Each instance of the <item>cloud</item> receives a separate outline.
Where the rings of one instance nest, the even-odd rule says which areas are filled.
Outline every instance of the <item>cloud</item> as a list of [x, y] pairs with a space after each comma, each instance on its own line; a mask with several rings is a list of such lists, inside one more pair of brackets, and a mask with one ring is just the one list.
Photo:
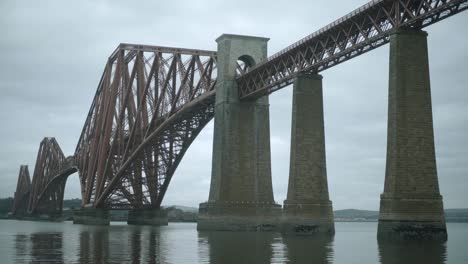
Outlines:
[[[218, 1], [142, 1], [137, 5], [129, 1], [19, 1], [7, 0], [0, 3], [0, 23], [3, 27], [0, 42], [0, 117], [2, 124], [0, 134], [0, 176], [2, 180], [0, 197], [13, 196], [20, 164], [27, 163], [32, 174], [39, 143], [44, 136], [55, 136], [65, 153], [69, 156], [73, 153], [107, 58], [120, 42], [216, 50], [215, 39], [223, 33], [231, 33], [269, 37], [269, 51], [270, 55], [338, 18], [367, 1], [341, 1], [339, 5], [331, 5], [329, 1], [292, 1], [280, 4], [266, 0], [226, 2]], [[385, 166], [388, 78], [388, 45], [323, 72], [327, 161], [330, 196], [336, 209], [347, 208], [377, 209], [383, 187]], [[468, 138], [466, 72], [468, 34], [464, 34], [468, 16], [466, 12], [428, 27], [435, 134], [440, 186], [446, 208], [466, 206], [468, 195], [465, 191], [468, 172]], [[192, 145], [174, 176], [163, 203], [195, 206], [208, 198], [211, 170], [212, 132], [213, 126], [211, 122]], [[291, 86], [270, 96], [273, 182], [276, 200], [280, 203], [285, 199], [289, 172], [289, 151], [291, 116]], [[81, 196], [76, 176], [67, 183], [66, 198]]]

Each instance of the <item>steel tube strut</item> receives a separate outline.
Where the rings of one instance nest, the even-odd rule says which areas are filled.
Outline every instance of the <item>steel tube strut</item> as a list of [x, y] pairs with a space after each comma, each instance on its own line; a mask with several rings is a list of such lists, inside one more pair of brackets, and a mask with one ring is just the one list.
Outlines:
[[[66, 177], [75, 171], [79, 171], [83, 205], [88, 207], [122, 209], [159, 208], [174, 172], [190, 145], [201, 130], [214, 116], [215, 85], [217, 78], [217, 52], [211, 51], [121, 43], [109, 57], [88, 114], [72, 160], [66, 159], [54, 138], [46, 138], [41, 144], [29, 193], [28, 211], [32, 213], [43, 208], [43, 202], [54, 204], [55, 209], [60, 209]], [[467, 9], [468, 0], [374, 0], [272, 56], [267, 60], [250, 69], [243, 65], [239, 65], [237, 78], [240, 100], [254, 99], [273, 92], [290, 84], [297, 74], [303, 72], [319, 72], [388, 43], [390, 34], [397, 28], [420, 29]], [[19, 193], [26, 193], [26, 176], [21, 184]]]
[[359, 8], [310, 35], [302, 39], [270, 57], [265, 62], [258, 65], [245, 74], [238, 77], [240, 99], [254, 99], [273, 92], [291, 84], [298, 73], [303, 72], [319, 72], [383, 45], [389, 42], [389, 36], [395, 29], [404, 28], [420, 29], [465, 10], [468, 8], [468, 0], [374, 0]]
[[213, 118], [214, 88], [216, 80], [216, 52], [210, 51], [130, 44], [120, 44], [109, 58], [96, 94], [75, 152], [75, 157], [80, 174], [84, 205], [100, 208], [127, 209], [150, 208], [159, 208], [173, 174], [183, 156], [190, 145], [201, 130]]

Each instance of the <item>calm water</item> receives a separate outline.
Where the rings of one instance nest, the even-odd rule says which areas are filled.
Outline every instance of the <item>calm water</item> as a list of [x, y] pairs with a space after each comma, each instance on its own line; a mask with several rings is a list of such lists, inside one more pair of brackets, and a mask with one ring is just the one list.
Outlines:
[[426, 243], [378, 244], [376, 238], [377, 223], [336, 223], [336, 236], [332, 239], [315, 239], [308, 237], [283, 236], [273, 233], [197, 232], [195, 224], [173, 223], [165, 227], [142, 227], [128, 226], [123, 223], [113, 223], [108, 227], [74, 225], [70, 222], [60, 223], [37, 222], [4, 220], [0, 222], [0, 263], [224, 263], [356, 263], [360, 264], [389, 263], [468, 263], [468, 224], [448, 224], [449, 239], [447, 243]]

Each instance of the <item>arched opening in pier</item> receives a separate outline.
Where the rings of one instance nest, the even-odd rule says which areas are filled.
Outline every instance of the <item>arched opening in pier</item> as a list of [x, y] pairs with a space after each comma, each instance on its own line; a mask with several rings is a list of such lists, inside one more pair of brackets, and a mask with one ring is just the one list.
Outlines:
[[241, 55], [237, 60], [236, 75], [238, 76], [244, 74], [250, 70], [250, 69], [256, 65], [256, 63], [254, 59], [251, 56], [247, 55]]

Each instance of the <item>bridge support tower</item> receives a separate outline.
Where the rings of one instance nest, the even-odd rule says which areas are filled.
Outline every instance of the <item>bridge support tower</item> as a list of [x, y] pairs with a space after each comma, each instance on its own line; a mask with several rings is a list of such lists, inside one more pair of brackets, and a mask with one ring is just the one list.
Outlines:
[[82, 209], [77, 209], [73, 211], [73, 224], [94, 225], [109, 225], [110, 223], [110, 213], [109, 211], [104, 209], [88, 208], [80, 208]]
[[150, 225], [155, 226], [168, 225], [168, 219], [167, 215], [165, 211], [160, 209], [133, 209], [128, 212], [128, 215], [127, 224], [132, 225]]
[[269, 103], [267, 95], [254, 101], [240, 101], [238, 95], [238, 88], [236, 80], [237, 61], [240, 60], [250, 67], [265, 60], [267, 55], [267, 38], [223, 34], [217, 40], [218, 45], [217, 78], [212, 170], [210, 193], [208, 202], [200, 204], [197, 230], [258, 231], [266, 231], [279, 229], [281, 214], [281, 206], [274, 202], [271, 175], [269, 116]]
[[379, 221], [378, 226], [378, 239], [423, 239], [446, 240], [447, 236], [442, 197], [439, 192], [434, 143], [427, 41], [427, 33], [422, 31], [399, 30], [390, 36], [389, 100], [388, 111], [388, 126], [387, 159], [384, 191], [381, 196]]
[[323, 104], [322, 81], [322, 76], [317, 74], [299, 74], [293, 85], [292, 123], [291, 136], [291, 147], [290, 170], [287, 198], [284, 202], [283, 219], [283, 233], [334, 234], [334, 228], [332, 204], [329, 198], [326, 168]]

